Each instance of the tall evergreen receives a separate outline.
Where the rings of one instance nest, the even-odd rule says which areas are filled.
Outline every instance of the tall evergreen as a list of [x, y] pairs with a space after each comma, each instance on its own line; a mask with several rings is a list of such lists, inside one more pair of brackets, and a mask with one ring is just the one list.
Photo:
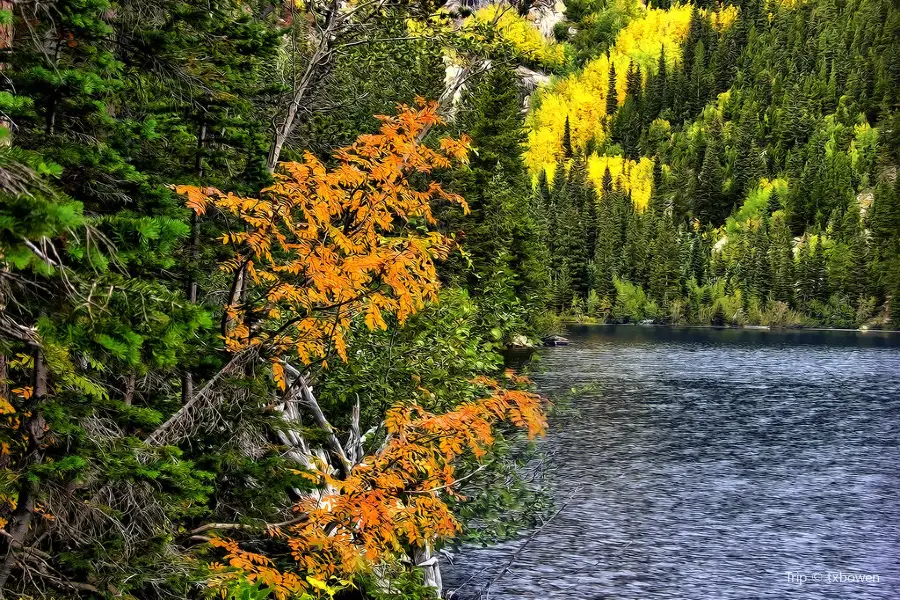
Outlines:
[[791, 305], [794, 298], [794, 257], [790, 232], [784, 219], [776, 217], [772, 223], [771, 244], [769, 250], [769, 257], [771, 268], [771, 293], [773, 300], [780, 301]]
[[657, 118], [664, 109], [668, 107], [667, 95], [668, 91], [668, 68], [666, 60], [666, 54], [664, 46], [661, 49], [659, 58], [657, 64], [656, 72], [648, 76], [645, 104], [644, 116], [645, 126], [649, 124], [653, 119]]
[[617, 83], [615, 67], [610, 62], [608, 81], [606, 100], [606, 115], [611, 118], [615, 115], [618, 109], [618, 100]]
[[693, 211], [694, 216], [704, 223], [718, 224], [723, 220], [729, 211], [727, 200], [723, 195], [722, 188], [722, 169], [719, 154], [718, 142], [715, 137], [711, 136], [706, 146], [694, 198]]
[[[559, 235], [559, 223], [543, 221], [553, 209], [550, 205], [554, 198], [542, 198], [542, 213], [536, 214], [521, 209], [529, 195], [529, 178], [519, 152], [525, 138], [517, 77], [512, 69], [498, 65], [492, 68], [464, 100], [470, 109], [457, 125], [471, 136], [478, 149], [467, 168], [458, 172], [454, 183], [469, 205], [470, 213], [464, 214], [460, 211], [442, 215], [448, 227], [465, 232], [466, 259], [451, 262], [445, 266], [446, 275], [464, 282], [474, 298], [487, 290], [498, 301], [503, 297], [522, 299], [522, 310], [528, 312], [541, 310], [549, 283], [543, 263], [547, 258], [546, 237]], [[545, 174], [538, 187], [538, 193], [547, 195]], [[484, 282], [488, 280], [500, 281], [502, 275], [504, 285], [487, 287]]]
[[601, 198], [597, 224], [597, 239], [594, 257], [593, 287], [601, 299], [606, 298], [613, 302], [615, 296], [614, 277], [618, 275], [619, 248], [617, 244], [619, 235], [616, 211], [617, 197], [622, 193], [617, 191], [612, 191]]
[[680, 295], [680, 267], [677, 234], [669, 215], [664, 215], [659, 221], [656, 228], [656, 235], [652, 247], [652, 263], [650, 269], [650, 280], [649, 287], [650, 295], [661, 307], [668, 307], [670, 303]]

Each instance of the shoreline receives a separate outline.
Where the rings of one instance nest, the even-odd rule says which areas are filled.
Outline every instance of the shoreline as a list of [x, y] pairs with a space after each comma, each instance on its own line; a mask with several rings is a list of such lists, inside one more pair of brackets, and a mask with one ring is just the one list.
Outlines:
[[900, 334], [900, 330], [887, 329], [859, 328], [801, 327], [785, 327], [762, 325], [724, 325], [720, 326], [712, 325], [675, 324], [655, 323], [642, 324], [638, 323], [620, 323], [562, 320], [564, 326], [578, 325], [583, 326], [627, 326], [651, 328], [655, 327], [677, 329], [702, 329], [776, 331], [780, 332], [797, 331], [851, 332], [856, 333], [881, 333]]

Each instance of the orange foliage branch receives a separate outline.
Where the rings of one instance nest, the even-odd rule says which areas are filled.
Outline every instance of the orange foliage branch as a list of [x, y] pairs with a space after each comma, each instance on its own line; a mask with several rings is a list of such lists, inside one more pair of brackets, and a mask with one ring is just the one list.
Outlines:
[[[326, 359], [331, 349], [346, 360], [345, 334], [354, 314], [363, 313], [369, 328], [386, 328], [385, 315], [394, 315], [401, 323], [435, 297], [439, 284], [433, 261], [445, 257], [454, 246], [451, 239], [431, 229], [435, 223], [430, 204], [437, 199], [460, 204], [467, 210], [464, 200], [432, 181], [418, 186], [413, 181], [416, 174], [428, 174], [466, 160], [471, 140], [443, 138], [437, 150], [419, 142], [419, 133], [441, 122], [436, 105], [420, 99], [414, 109], [401, 104], [398, 116], [380, 116], [380, 133], [360, 136], [355, 143], [334, 153], [335, 167], [329, 168], [309, 152], [301, 162], [282, 163], [274, 184], [254, 198], [193, 186], [177, 186], [176, 191], [187, 197], [187, 205], [200, 216], [211, 208], [236, 217], [242, 226], [223, 235], [220, 241], [235, 248], [235, 256], [222, 266], [237, 278], [246, 276], [255, 287], [244, 294], [234, 294], [226, 309], [226, 347], [235, 352], [254, 346], [264, 346], [274, 358], [294, 354], [306, 364]], [[287, 383], [276, 359], [272, 370], [282, 390]]]
[[[336, 491], [321, 498], [307, 498], [296, 504], [295, 510], [308, 516], [306, 520], [274, 535], [284, 535], [302, 578], [292, 571], [282, 572], [267, 557], [244, 551], [232, 540], [213, 540], [213, 545], [224, 549], [230, 569], [221, 564], [210, 584], [222, 588], [237, 575], [253, 582], [261, 581], [274, 590], [276, 597], [284, 598], [302, 591], [315, 595], [321, 588], [308, 583], [347, 581], [383, 561], [399, 558], [412, 548], [429, 546], [458, 532], [459, 524], [442, 495], [458, 496], [453, 487], [463, 478], [457, 478], [455, 463], [462, 456], [482, 457], [495, 440], [495, 426], [502, 421], [508, 421], [527, 432], [529, 438], [542, 434], [546, 426], [540, 397], [530, 392], [506, 388], [494, 380], [480, 378], [476, 381], [490, 391], [486, 397], [460, 405], [456, 410], [443, 414], [432, 414], [417, 405], [397, 407], [390, 411], [385, 423], [389, 441], [375, 454], [369, 456], [344, 479], [335, 479], [327, 468], [308, 474], [311, 479]], [[524, 380], [507, 373], [518, 385]]]

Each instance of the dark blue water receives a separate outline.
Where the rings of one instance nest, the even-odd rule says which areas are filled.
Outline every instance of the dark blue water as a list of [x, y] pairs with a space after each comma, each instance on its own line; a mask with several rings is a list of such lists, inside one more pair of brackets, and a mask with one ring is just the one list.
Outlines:
[[869, 332], [795, 332], [595, 326], [569, 330], [572, 346], [544, 349], [536, 382], [540, 390], [552, 396], [574, 387], [582, 389], [571, 402], [571, 410], [556, 420], [543, 448], [553, 461], [550, 486], [562, 511], [528, 543], [503, 577], [489, 586], [523, 544], [521, 539], [485, 549], [465, 549], [445, 571], [446, 592], [456, 591], [455, 598], [534, 599], [802, 599], [877, 600], [900, 598], [900, 335]]

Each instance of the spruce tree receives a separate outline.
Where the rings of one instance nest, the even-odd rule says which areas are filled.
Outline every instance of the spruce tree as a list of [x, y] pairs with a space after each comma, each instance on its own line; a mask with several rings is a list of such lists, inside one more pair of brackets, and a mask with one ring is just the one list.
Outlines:
[[648, 76], [647, 88], [645, 101], [644, 120], [646, 125], [658, 117], [663, 110], [668, 106], [666, 99], [668, 84], [668, 69], [666, 61], [665, 49], [663, 45], [658, 59], [656, 72]]
[[680, 267], [677, 234], [670, 217], [666, 215], [661, 218], [658, 224], [655, 238], [653, 242], [653, 260], [650, 270], [650, 296], [662, 307], [668, 307], [671, 302], [679, 296], [680, 290]]
[[715, 137], [711, 137], [706, 147], [694, 197], [692, 214], [703, 223], [719, 224], [727, 215], [730, 210], [722, 191], [722, 170], [719, 155], [718, 143]]
[[794, 260], [791, 234], [784, 219], [776, 217], [772, 223], [771, 243], [769, 251], [769, 257], [772, 286], [771, 299], [789, 304], [793, 304], [794, 292]]
[[850, 205], [845, 214], [842, 232], [850, 248], [850, 256], [851, 260], [847, 291], [855, 308], [860, 301], [868, 297], [868, 245], [865, 232], [862, 227], [858, 202], [854, 201]]
[[[530, 211], [520, 210], [528, 198], [530, 183], [520, 152], [525, 137], [517, 77], [511, 68], [499, 66], [492, 68], [464, 100], [470, 108], [457, 125], [471, 136], [478, 149], [467, 168], [457, 173], [456, 186], [467, 200], [471, 212], [467, 216], [458, 210], [441, 216], [448, 227], [466, 232], [465, 246], [468, 264], [458, 259], [445, 265], [446, 275], [464, 283], [473, 297], [478, 298], [487, 280], [499, 281], [501, 275], [505, 285], [491, 287], [490, 292], [494, 297], [517, 296], [522, 299], [521, 309], [529, 312], [539, 310], [547, 288], [546, 269], [541, 263], [547, 259], [546, 237], [541, 240], [541, 229], [545, 236], [558, 235], [560, 224], [547, 216], [552, 210], [549, 204], [559, 199], [552, 196], [541, 202], [543, 214], [538, 216], [543, 222], [536, 220]], [[537, 194], [547, 194], [545, 173], [538, 183]], [[565, 180], [564, 168], [560, 166], [558, 171]]]
[[821, 235], [817, 241], [813, 250], [813, 255], [810, 266], [810, 277], [814, 284], [812, 299], [823, 303], [826, 302], [830, 294], [828, 283], [826, 268], [826, 262]]
[[610, 63], [609, 70], [607, 91], [606, 100], [606, 115], [610, 118], [614, 117], [618, 109], [618, 96], [615, 66]]
[[750, 255], [748, 259], [747, 277], [749, 285], [746, 291], [748, 296], [752, 296], [764, 303], [769, 295], [772, 284], [772, 272], [769, 257], [770, 248], [769, 229], [769, 220], [767, 216], [763, 216], [753, 233], [750, 245]]
[[614, 277], [618, 275], [617, 270], [618, 257], [617, 252], [618, 248], [616, 244], [618, 239], [616, 211], [616, 196], [621, 192], [613, 192], [609, 194], [604, 194], [600, 202], [600, 208], [598, 216], [596, 249], [594, 257], [594, 267], [593, 286], [601, 300], [605, 298], [609, 299], [612, 305], [615, 299]]

